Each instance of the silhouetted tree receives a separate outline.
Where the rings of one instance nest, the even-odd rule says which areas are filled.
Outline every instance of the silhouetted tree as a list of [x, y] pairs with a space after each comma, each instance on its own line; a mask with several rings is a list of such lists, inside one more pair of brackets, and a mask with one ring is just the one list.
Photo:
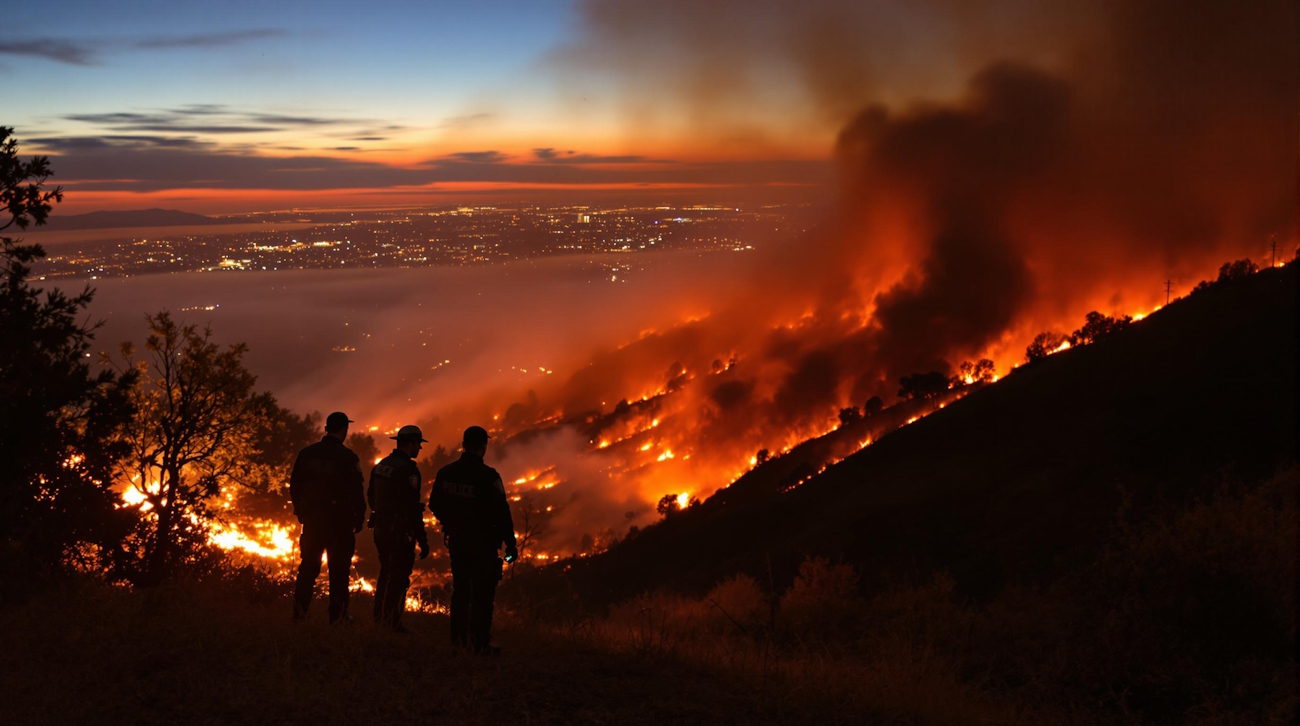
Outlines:
[[755, 465], [757, 466], [762, 465], [770, 459], [770, 453], [768, 449], [764, 448], [759, 450], [756, 454], [755, 459]]
[[1235, 281], [1243, 279], [1258, 272], [1258, 266], [1248, 258], [1222, 264], [1217, 277], [1213, 282], [1207, 281], [1201, 281], [1192, 291], [1199, 292], [1212, 287], [1230, 284]]
[[1249, 259], [1243, 259], [1224, 264], [1220, 267], [1217, 282], [1228, 282], [1243, 279], [1258, 272], [1258, 267], [1254, 262]]
[[967, 361], [960, 364], [958, 375], [953, 379], [954, 385], [962, 385], [991, 382], [995, 376], [995, 363], [991, 360], [986, 358], [973, 362]]
[[259, 466], [257, 443], [281, 415], [272, 395], [253, 391], [256, 378], [243, 366], [244, 344], [221, 347], [211, 341], [211, 329], [178, 324], [166, 311], [146, 318], [151, 330], [145, 344], [148, 360], [136, 360], [134, 345], [125, 342], [121, 348], [121, 371], [135, 370], [140, 374], [132, 394], [137, 413], [126, 434], [130, 450], [128, 464], [131, 481], [150, 507], [135, 546], [141, 559], [141, 582], [154, 583], [166, 578], [175, 564], [203, 542], [208, 501], [229, 484], [255, 487], [269, 478]]
[[659, 501], [656, 506], [656, 511], [665, 518], [676, 512], [679, 508], [677, 502], [678, 494], [665, 494]]
[[1048, 331], [1037, 335], [1026, 349], [1026, 360], [1030, 363], [1040, 360], [1058, 349], [1063, 343], [1067, 342], [1066, 337], [1058, 333]]
[[1132, 316], [1113, 317], [1104, 315], [1097, 311], [1090, 311], [1085, 317], [1085, 324], [1070, 335], [1069, 339], [1072, 345], [1081, 345], [1090, 344], [1101, 340], [1126, 327], [1132, 323]]
[[[110, 370], [91, 371], [86, 359], [97, 324], [86, 324], [85, 314], [94, 292], [89, 287], [71, 298], [58, 290], [45, 291], [30, 286], [31, 264], [45, 256], [43, 248], [0, 236], [0, 535], [0, 578], [9, 583], [8, 592], [17, 592], [16, 582], [74, 567], [102, 570], [122, 554], [120, 543], [134, 526], [135, 511], [114, 507], [122, 501], [111, 488], [114, 468], [126, 451], [118, 435], [131, 416], [129, 392], [137, 374], [116, 375]], [[62, 199], [61, 188], [43, 189], [51, 172], [45, 156], [21, 162], [11, 128], [0, 127], [0, 201], [8, 217], [0, 231], [44, 224], [53, 205]]]
[[438, 470], [455, 459], [456, 455], [448, 450], [444, 445], [437, 445], [432, 453], [428, 456], [417, 461], [417, 465], [421, 473], [423, 481], [427, 483], [432, 482]]
[[614, 409], [614, 413], [620, 415], [626, 414], [630, 409], [630, 404], [627, 399], [621, 399], [616, 405]]
[[880, 396], [873, 396], [866, 401], [863, 409], [864, 417], [870, 417], [880, 412], [883, 408], [884, 404]]
[[901, 398], [910, 399], [922, 399], [931, 403], [932, 408], [937, 407], [938, 397], [949, 389], [950, 385], [949, 377], [941, 371], [933, 371], [925, 373], [917, 373], [900, 378], [900, 388], [897, 395]]
[[532, 551], [537, 540], [546, 530], [543, 511], [536, 507], [531, 497], [525, 494], [521, 496], [519, 501], [515, 503], [515, 514], [514, 519], [517, 529], [517, 548], [519, 555], [519, 561], [526, 561], [533, 556]]
[[862, 420], [862, 415], [858, 408], [854, 407], [847, 407], [841, 409], [838, 414], [839, 421], [841, 427], [847, 426]]
[[357, 455], [366, 474], [368, 475], [369, 469], [381, 455], [380, 446], [369, 433], [357, 432], [349, 435], [345, 444]]
[[674, 362], [669, 368], [666, 374], [667, 381], [665, 389], [669, 392], [673, 392], [685, 385], [688, 380], [688, 373], [680, 362]]

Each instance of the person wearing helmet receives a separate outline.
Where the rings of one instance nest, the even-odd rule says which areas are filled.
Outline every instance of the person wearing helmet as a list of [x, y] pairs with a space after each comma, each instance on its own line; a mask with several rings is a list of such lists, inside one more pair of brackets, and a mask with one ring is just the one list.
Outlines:
[[426, 440], [417, 426], [409, 425], [401, 428], [393, 438], [396, 442], [395, 449], [372, 468], [367, 496], [372, 512], [370, 523], [380, 560], [380, 571], [375, 591], [374, 618], [376, 623], [384, 624], [399, 632], [407, 632], [401, 621], [415, 558], [415, 547], [418, 542], [421, 560], [429, 556], [429, 546], [423, 520], [424, 505], [421, 500], [421, 476], [415, 461]]
[[429, 506], [441, 525], [451, 562], [453, 585], [450, 610], [451, 638], [454, 648], [468, 648], [479, 654], [497, 652], [490, 640], [495, 590], [502, 576], [503, 562], [497, 554], [504, 543], [506, 562], [513, 562], [518, 555], [512, 518], [502, 479], [496, 470], [483, 463], [489, 437], [486, 430], [475, 425], [464, 431], [461, 458], [438, 470], [430, 495]]
[[329, 619], [331, 623], [351, 621], [347, 613], [350, 569], [355, 546], [355, 536], [364, 526], [366, 510], [362, 472], [358, 456], [344, 444], [351, 421], [343, 412], [334, 412], [327, 417], [324, 435], [321, 440], [306, 447], [297, 456], [290, 478], [290, 496], [294, 513], [302, 527], [299, 545], [301, 560], [296, 579], [293, 616], [295, 620], [305, 618], [312, 599], [314, 584], [320, 573], [323, 555], [328, 554], [329, 588]]

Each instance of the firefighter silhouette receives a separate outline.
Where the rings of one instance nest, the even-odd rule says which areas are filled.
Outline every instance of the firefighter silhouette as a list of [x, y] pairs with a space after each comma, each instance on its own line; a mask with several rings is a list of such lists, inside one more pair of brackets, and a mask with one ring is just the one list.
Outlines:
[[415, 549], [418, 543], [421, 560], [429, 556], [429, 546], [423, 520], [424, 505], [421, 500], [421, 476], [415, 461], [426, 440], [417, 426], [409, 425], [401, 428], [394, 438], [396, 448], [372, 468], [367, 495], [372, 511], [370, 521], [380, 561], [380, 572], [375, 591], [374, 618], [377, 623], [385, 624], [400, 632], [407, 632], [401, 621], [415, 558]]
[[502, 576], [503, 562], [498, 553], [504, 544], [506, 562], [511, 562], [518, 556], [512, 518], [502, 479], [496, 470], [484, 463], [489, 434], [479, 426], [472, 426], [464, 431], [461, 457], [438, 471], [430, 493], [429, 507], [441, 525], [451, 562], [453, 585], [450, 612], [452, 646], [470, 649], [477, 654], [496, 652], [490, 640], [495, 591]]
[[355, 535], [364, 526], [366, 510], [362, 472], [358, 456], [344, 444], [351, 421], [343, 412], [334, 412], [327, 417], [324, 435], [321, 440], [306, 447], [297, 456], [290, 479], [290, 494], [294, 514], [301, 524], [300, 547], [301, 560], [296, 579], [293, 614], [295, 620], [304, 618], [310, 606], [315, 582], [320, 573], [323, 554], [328, 556], [330, 622], [348, 621], [349, 576], [355, 545]]

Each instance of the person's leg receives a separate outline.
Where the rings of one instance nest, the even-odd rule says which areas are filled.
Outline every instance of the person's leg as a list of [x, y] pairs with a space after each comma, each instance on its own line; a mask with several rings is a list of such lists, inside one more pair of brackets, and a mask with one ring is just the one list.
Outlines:
[[374, 539], [379, 558], [380, 570], [374, 593], [373, 617], [376, 623], [383, 623], [385, 593], [389, 585], [390, 569], [389, 560], [392, 556], [392, 539], [388, 534], [388, 530], [382, 527], [377, 527], [374, 531]]
[[452, 646], [463, 647], [469, 646], [470, 614], [469, 610], [472, 599], [473, 577], [472, 562], [453, 553], [451, 559], [453, 586], [450, 608], [450, 625]]
[[394, 553], [390, 561], [391, 573], [385, 597], [385, 614], [391, 626], [398, 629], [404, 610], [415, 556], [415, 546], [413, 542], [404, 541], [404, 537], [395, 544]]
[[482, 560], [476, 568], [473, 589], [473, 597], [470, 608], [470, 634], [475, 653], [488, 653], [491, 642], [490, 634], [493, 616], [495, 591], [501, 576], [501, 561], [494, 556]]
[[351, 529], [345, 528], [330, 533], [328, 556], [330, 599], [329, 597], [329, 614], [331, 624], [346, 614], [350, 596], [349, 587], [352, 557], [355, 551], [355, 536]]
[[301, 559], [295, 585], [294, 608], [294, 618], [299, 619], [305, 617], [311, 603], [315, 581], [320, 574], [322, 553], [327, 549], [316, 527], [303, 523], [299, 545]]

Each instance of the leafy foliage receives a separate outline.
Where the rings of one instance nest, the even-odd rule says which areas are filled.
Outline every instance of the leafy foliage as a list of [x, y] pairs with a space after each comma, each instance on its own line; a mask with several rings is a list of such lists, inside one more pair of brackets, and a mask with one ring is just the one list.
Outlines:
[[137, 412], [125, 436], [129, 447], [127, 468], [131, 483], [148, 504], [148, 513], [131, 545], [141, 564], [136, 581], [152, 584], [168, 578], [176, 564], [201, 547], [210, 503], [226, 486], [239, 485], [253, 490], [264, 489], [276, 478], [284, 462], [264, 447], [278, 429], [301, 429], [309, 422], [286, 414], [270, 394], [254, 392], [256, 377], [243, 366], [244, 343], [221, 347], [212, 341], [211, 329], [179, 324], [166, 311], [146, 317], [151, 332], [145, 343], [147, 359], [137, 359], [133, 344], [122, 344], [120, 362], [104, 357], [124, 372], [134, 371], [138, 377], [131, 396]]
[[838, 415], [840, 426], [847, 426], [862, 420], [862, 412], [856, 407], [847, 407], [841, 409]]
[[[88, 287], [73, 297], [57, 289], [46, 292], [30, 284], [31, 264], [45, 255], [43, 248], [0, 236], [0, 342], [0, 523], [0, 541], [4, 546], [5, 574], [21, 579], [50, 574], [73, 567], [98, 570], [109, 565], [120, 553], [120, 542], [132, 525], [132, 514], [115, 508], [120, 501], [111, 488], [113, 468], [124, 451], [116, 435], [132, 413], [127, 392], [135, 379], [135, 373], [92, 372], [86, 361], [97, 324], [83, 322], [94, 292]], [[0, 199], [10, 217], [0, 229], [44, 224], [54, 203], [62, 200], [62, 190], [42, 188], [51, 171], [44, 156], [21, 162], [11, 128], [0, 127]]]
[[1026, 349], [1026, 361], [1032, 363], [1043, 359], [1060, 348], [1062, 344], [1068, 342], [1066, 336], [1048, 330], [1037, 335]]
[[965, 361], [959, 367], [958, 375], [953, 380], [954, 385], [965, 385], [977, 383], [985, 383], [993, 381], [996, 376], [995, 365], [992, 360], [985, 358], [975, 362]]
[[1089, 344], [1099, 341], [1129, 326], [1133, 321], [1131, 316], [1125, 315], [1118, 317], [1107, 316], [1097, 311], [1091, 311], [1085, 315], [1085, 324], [1069, 336], [1070, 343], [1075, 346]]
[[863, 411], [864, 417], [870, 417], [880, 412], [884, 406], [882, 398], [880, 396], [876, 395], [867, 400], [864, 406]]
[[932, 407], [937, 406], [937, 398], [950, 389], [950, 378], [942, 371], [933, 371], [925, 373], [916, 373], [900, 378], [900, 388], [898, 392], [898, 397], [906, 399], [922, 399], [930, 402]]

